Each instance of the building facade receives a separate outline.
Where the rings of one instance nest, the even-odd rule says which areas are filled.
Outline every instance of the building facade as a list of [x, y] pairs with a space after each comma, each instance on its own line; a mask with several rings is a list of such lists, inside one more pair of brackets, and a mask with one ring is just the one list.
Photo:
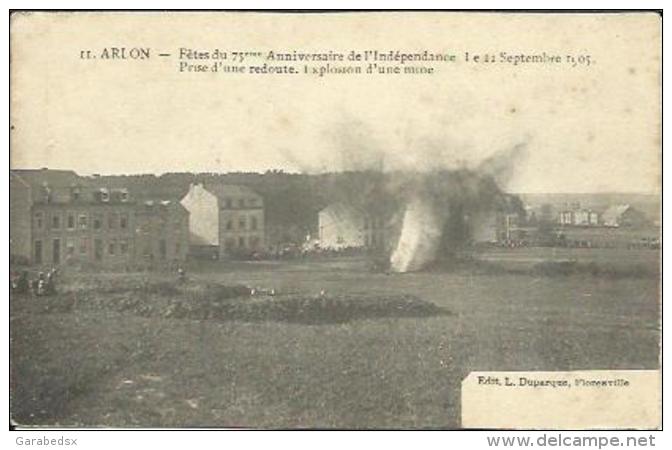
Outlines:
[[219, 252], [219, 202], [217, 196], [208, 190], [201, 184], [191, 184], [187, 193], [180, 202], [189, 213], [189, 238], [190, 252], [196, 256], [205, 256], [211, 253], [216, 257]]
[[148, 265], [180, 262], [186, 260], [189, 246], [189, 213], [183, 205], [174, 201], [145, 201], [138, 204], [135, 209], [135, 230], [136, 236], [135, 259]]
[[78, 183], [80, 179], [74, 171], [51, 170], [45, 169], [15, 170], [10, 170], [10, 257], [17, 262], [30, 262], [33, 256], [33, 230], [32, 207], [37, 202], [44, 202], [48, 196], [52, 197], [56, 194], [52, 191], [61, 189], [67, 191], [69, 187]]
[[110, 190], [103, 188], [90, 188], [75, 185], [69, 188], [67, 193], [52, 190], [42, 199], [35, 202], [32, 207], [32, 247], [31, 262], [38, 265], [43, 264], [57, 265], [65, 262], [98, 263], [109, 265], [126, 265], [131, 263], [134, 257], [135, 225], [134, 203], [130, 200], [128, 192], [124, 189]]
[[31, 235], [31, 212], [32, 202], [30, 185], [19, 176], [11, 172], [10, 173], [10, 257], [17, 262], [26, 262], [30, 261], [32, 244]]
[[245, 186], [220, 184], [214, 185], [192, 184], [181, 203], [190, 213], [190, 245], [192, 253], [203, 255], [207, 248], [214, 249], [218, 257], [223, 258], [239, 255], [246, 255], [265, 250], [265, 226], [264, 203], [263, 198], [251, 189]]
[[343, 203], [334, 203], [321, 210], [318, 214], [319, 244], [321, 248], [328, 249], [339, 249], [353, 247], [364, 247], [365, 243], [364, 214], [351, 206]]
[[606, 227], [633, 227], [635, 228], [648, 226], [652, 224], [648, 219], [645, 214], [628, 204], [621, 205], [611, 205], [603, 214], [603, 222]]
[[525, 237], [525, 232], [520, 226], [520, 218], [518, 214], [514, 213], [498, 211], [487, 211], [471, 216], [469, 220], [469, 231], [471, 240], [476, 243], [497, 243], [520, 240]]
[[324, 249], [362, 248], [381, 249], [388, 247], [390, 230], [386, 218], [381, 215], [369, 214], [353, 206], [340, 202], [328, 205], [318, 213], [318, 233], [319, 246]]
[[111, 266], [129, 266], [139, 262], [184, 260], [188, 246], [188, 212], [176, 202], [144, 202], [139, 205], [125, 188], [110, 188], [101, 186], [97, 179], [85, 179], [70, 171], [41, 170], [10, 171], [11, 194], [10, 203], [11, 226], [10, 235], [11, 254], [15, 261], [40, 265], [55, 265], [75, 263]]
[[558, 220], [560, 225], [575, 226], [599, 226], [599, 217], [598, 213], [590, 209], [582, 208], [578, 208], [576, 209], [563, 210], [559, 213]]

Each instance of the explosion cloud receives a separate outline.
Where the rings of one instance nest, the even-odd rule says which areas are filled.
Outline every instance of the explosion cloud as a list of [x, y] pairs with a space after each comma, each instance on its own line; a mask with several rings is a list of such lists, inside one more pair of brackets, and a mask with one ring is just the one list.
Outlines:
[[392, 271], [399, 272], [416, 271], [424, 268], [427, 264], [435, 259], [440, 246], [445, 220], [445, 213], [437, 208], [433, 203], [432, 199], [423, 197], [415, 194], [412, 199], [407, 203], [403, 217], [401, 232], [398, 243], [390, 258], [390, 266]]
[[[334, 147], [332, 166], [339, 167], [343, 174], [349, 174], [347, 185], [332, 189], [336, 194], [333, 200], [355, 205], [368, 212], [379, 209], [382, 203], [393, 205], [399, 219], [396, 244], [389, 254], [390, 269], [395, 272], [421, 271], [438, 258], [450, 253], [469, 239], [468, 228], [473, 222], [503, 207], [510, 198], [500, 189], [509, 181], [518, 162], [526, 156], [526, 144], [522, 143], [469, 163], [459, 157], [465, 152], [448, 152], [449, 147], [460, 144], [442, 139], [413, 139], [406, 142], [413, 151], [406, 153], [383, 150], [387, 147], [376, 140], [366, 124], [357, 120], [350, 120], [334, 126], [325, 135]], [[305, 162], [291, 151], [285, 149], [289, 159], [306, 172], [320, 172], [319, 168]], [[360, 184], [361, 178], [352, 174], [366, 175], [366, 181]]]
[[468, 218], [474, 219], [482, 216], [484, 212], [492, 212], [505, 207], [508, 197], [500, 188], [495, 178], [504, 180], [513, 172], [507, 163], [511, 163], [520, 156], [523, 149], [516, 147], [510, 151], [489, 159], [476, 169], [441, 170], [408, 174], [406, 180], [396, 187], [397, 193], [403, 197], [403, 216], [398, 242], [390, 257], [390, 269], [395, 272], [405, 272], [421, 270], [441, 256], [468, 240]]

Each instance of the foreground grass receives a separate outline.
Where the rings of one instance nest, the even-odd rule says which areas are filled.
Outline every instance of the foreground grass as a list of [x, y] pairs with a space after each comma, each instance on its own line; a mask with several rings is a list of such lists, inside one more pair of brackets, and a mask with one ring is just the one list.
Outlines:
[[[314, 325], [273, 322], [248, 323], [135, 316], [108, 310], [34, 313], [28, 305], [12, 306], [11, 329], [11, 387], [13, 420], [22, 424], [78, 426], [210, 427], [453, 428], [460, 427], [459, 382], [472, 370], [553, 370], [658, 368], [658, 282], [654, 279], [611, 279], [590, 276], [540, 277], [512, 274], [427, 273], [396, 275], [373, 274], [360, 271], [356, 263], [339, 262], [305, 267], [298, 264], [244, 265], [190, 274], [196, 284], [200, 281], [269, 286], [281, 292], [336, 292], [340, 294], [413, 295], [452, 311], [451, 315], [433, 317], [365, 319], [343, 323]], [[98, 277], [124, 282], [126, 275], [103, 274]], [[49, 301], [48, 299], [16, 299], [12, 302]]]

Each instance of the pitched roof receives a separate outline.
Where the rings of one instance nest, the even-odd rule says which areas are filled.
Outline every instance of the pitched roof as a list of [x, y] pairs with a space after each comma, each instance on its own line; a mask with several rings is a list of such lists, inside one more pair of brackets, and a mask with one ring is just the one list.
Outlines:
[[239, 197], [246, 196], [261, 197], [259, 194], [247, 186], [230, 184], [208, 183], [204, 184], [204, 188], [210, 192], [218, 197], [228, 197], [226, 196]]
[[164, 211], [181, 213], [188, 214], [189, 212], [179, 201], [163, 200], [146, 200], [140, 203], [145, 209], [145, 210], [154, 212], [159, 211]]
[[45, 184], [56, 187], [61, 187], [70, 186], [74, 184], [80, 184], [82, 181], [81, 177], [75, 172], [71, 170], [54, 170], [45, 168], [43, 169], [12, 169], [11, 173], [15, 175], [33, 187], [42, 186]]
[[14, 169], [10, 170], [10, 174], [18, 180], [30, 188], [30, 197], [32, 202], [45, 202], [45, 195], [48, 195], [50, 200], [63, 201], [69, 197], [69, 191], [72, 186], [82, 186], [81, 178], [74, 171], [68, 170], [54, 170], [46, 169]]

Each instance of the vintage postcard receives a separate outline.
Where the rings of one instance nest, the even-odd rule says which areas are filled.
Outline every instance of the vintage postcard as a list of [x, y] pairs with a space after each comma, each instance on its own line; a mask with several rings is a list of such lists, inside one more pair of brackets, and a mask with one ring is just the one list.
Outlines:
[[16, 11], [10, 15], [10, 117], [11, 421], [15, 427], [334, 429], [654, 429], [661, 428], [661, 350], [662, 18], [659, 12], [258, 12]]

